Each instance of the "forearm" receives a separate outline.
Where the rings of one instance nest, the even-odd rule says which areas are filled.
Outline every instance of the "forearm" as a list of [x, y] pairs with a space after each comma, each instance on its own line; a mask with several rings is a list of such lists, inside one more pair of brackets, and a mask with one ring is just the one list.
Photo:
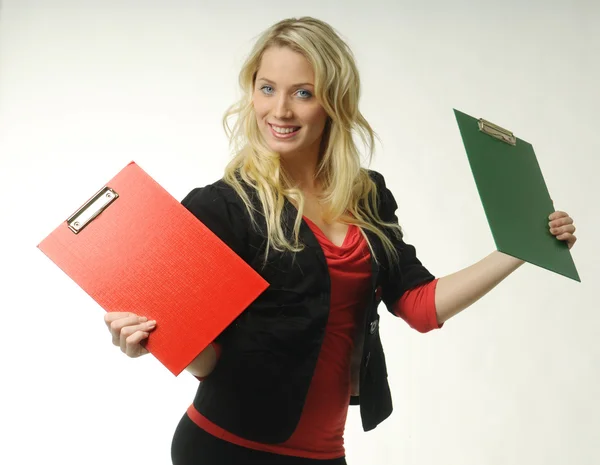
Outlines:
[[522, 265], [524, 261], [497, 251], [495, 251], [480, 261], [464, 269], [439, 279], [436, 289], [435, 296], [436, 311], [439, 324], [443, 323], [474, 303], [494, 288], [503, 280]]
[[186, 368], [186, 370], [195, 376], [199, 378], [203, 378], [207, 376], [212, 372], [216, 365], [217, 361], [217, 354], [215, 349], [211, 343], [207, 348], [202, 351]]

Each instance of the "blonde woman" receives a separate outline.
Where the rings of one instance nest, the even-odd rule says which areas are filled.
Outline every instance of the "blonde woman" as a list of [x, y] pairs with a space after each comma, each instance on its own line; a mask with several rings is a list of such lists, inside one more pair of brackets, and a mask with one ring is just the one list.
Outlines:
[[[360, 80], [351, 51], [328, 24], [312, 18], [282, 20], [263, 33], [243, 66], [239, 79], [245, 97], [226, 114], [225, 122], [235, 118], [229, 132], [237, 150], [222, 179], [210, 185], [192, 190], [181, 202], [270, 283], [270, 287], [186, 369], [201, 381], [192, 404], [183, 416], [172, 441], [172, 460], [175, 465], [207, 464], [224, 465], [265, 464], [346, 464], [343, 435], [349, 404], [359, 405], [364, 430], [372, 430], [392, 413], [392, 405], [379, 329], [378, 306], [382, 300], [389, 311], [423, 333], [435, 329], [484, 295], [523, 263], [497, 251], [465, 270], [437, 279], [419, 262], [414, 247], [405, 243], [395, 213], [396, 203], [381, 174], [362, 168], [354, 136], [361, 136], [370, 152], [375, 134], [358, 109]], [[114, 341], [131, 358], [147, 353], [141, 343], [150, 336], [154, 324], [132, 313], [112, 313], [105, 316]], [[575, 241], [573, 220], [564, 212], [555, 212], [548, 221], [553, 235], [572, 246]]]

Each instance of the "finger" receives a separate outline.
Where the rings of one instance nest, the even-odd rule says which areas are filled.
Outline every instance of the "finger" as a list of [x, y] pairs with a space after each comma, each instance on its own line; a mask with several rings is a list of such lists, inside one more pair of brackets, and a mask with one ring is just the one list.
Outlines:
[[114, 345], [120, 345], [120, 341], [121, 333], [124, 328], [140, 323], [139, 317], [135, 316], [129, 316], [114, 320], [110, 323], [109, 330], [112, 336], [112, 341]]
[[156, 321], [147, 322], [136, 325], [128, 326], [125, 327], [121, 330], [118, 344], [123, 352], [127, 354], [127, 339], [134, 334], [139, 331], [148, 332], [152, 331], [155, 327]]
[[125, 349], [124, 353], [130, 357], [135, 358], [147, 353], [147, 349], [141, 346], [141, 342], [149, 337], [149, 333], [145, 331], [137, 331], [126, 339]]
[[574, 225], [568, 225], [558, 228], [551, 228], [551, 233], [555, 235], [559, 235], [567, 233], [572, 234], [574, 233], [576, 229]]
[[577, 240], [577, 237], [571, 234], [566, 233], [557, 237], [558, 240], [565, 241], [567, 244], [569, 249], [571, 249]]
[[133, 316], [138, 316], [133, 313], [129, 312], [107, 312], [104, 316], [104, 320], [106, 324], [110, 327], [110, 325], [112, 322], [122, 318], [125, 318]]
[[[114, 344], [118, 345], [117, 342], [121, 328], [128, 324], [134, 324], [137, 322], [147, 321], [146, 318], [139, 317], [135, 314], [130, 312], [111, 312], [106, 314], [105, 315], [104, 320], [108, 328], [109, 332], [111, 332], [113, 343]], [[140, 320], [136, 322], [136, 318]]]
[[556, 211], [549, 215], [549, 220], [553, 220], [558, 219], [569, 215], [566, 212], [562, 211]]
[[[114, 345], [121, 345], [121, 334], [126, 328], [141, 324], [145, 321], [145, 317], [132, 316], [123, 318], [113, 321], [110, 326], [110, 331], [112, 335], [112, 340]], [[131, 332], [127, 333], [131, 335]]]
[[569, 233], [565, 233], [558, 236], [557, 235], [557, 239], [566, 242], [571, 246], [574, 244], [577, 239], [575, 236]]
[[549, 222], [549, 226], [552, 228], [553, 227], [558, 227], [570, 224], [573, 224], [573, 220], [571, 217], [567, 216], [568, 217], [563, 217]]

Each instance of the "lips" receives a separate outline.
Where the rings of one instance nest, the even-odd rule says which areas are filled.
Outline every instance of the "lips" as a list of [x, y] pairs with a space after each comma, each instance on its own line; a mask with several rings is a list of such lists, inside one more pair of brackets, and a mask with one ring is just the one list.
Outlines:
[[278, 139], [286, 139], [295, 136], [298, 132], [301, 127], [299, 126], [293, 126], [289, 125], [283, 126], [275, 125], [268, 123], [272, 134]]

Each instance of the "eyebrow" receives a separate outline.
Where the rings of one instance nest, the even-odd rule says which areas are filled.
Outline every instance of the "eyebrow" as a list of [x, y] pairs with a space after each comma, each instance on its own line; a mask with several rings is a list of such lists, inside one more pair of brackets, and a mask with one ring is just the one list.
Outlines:
[[[314, 88], [314, 84], [306, 82], [304, 83], [295, 84], [291, 87], [298, 87], [309, 86], [313, 86]], [[262, 81], [266, 82], [270, 84], [276, 84], [275, 82], [263, 77], [259, 78], [258, 77], [257, 81]]]

